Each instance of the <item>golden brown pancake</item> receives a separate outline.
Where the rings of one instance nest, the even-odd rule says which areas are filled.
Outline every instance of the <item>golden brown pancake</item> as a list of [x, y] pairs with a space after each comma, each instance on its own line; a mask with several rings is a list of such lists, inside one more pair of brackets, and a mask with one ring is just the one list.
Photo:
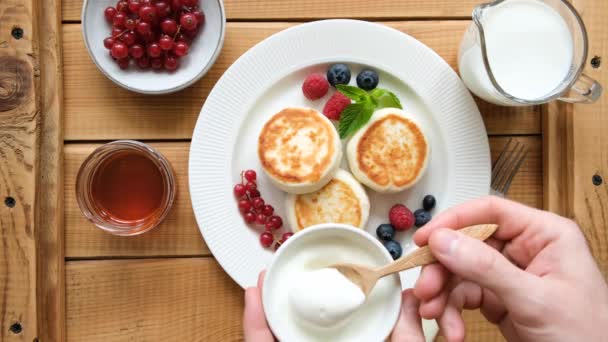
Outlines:
[[428, 142], [417, 123], [398, 109], [388, 108], [376, 112], [368, 124], [359, 131], [349, 143], [347, 150], [349, 164], [354, 175], [359, 181], [377, 191], [384, 192], [393, 192], [407, 189], [413, 185], [420, 179], [426, 168], [430, 151]]
[[334, 178], [326, 185], [322, 188], [312, 193], [296, 195], [289, 195], [287, 199], [287, 216], [291, 229], [296, 232], [310, 226], [325, 223], [340, 223], [362, 228], [368, 219], [370, 206], [368, 197], [363, 188], [355, 179], [351, 174], [343, 170], [338, 170]]
[[342, 154], [340, 140], [334, 127], [326, 117], [313, 109], [301, 108], [286, 108], [273, 116], [264, 126], [258, 140], [258, 155], [263, 168], [266, 173], [279, 188], [291, 193], [303, 193], [317, 190], [329, 182], [337, 168]]

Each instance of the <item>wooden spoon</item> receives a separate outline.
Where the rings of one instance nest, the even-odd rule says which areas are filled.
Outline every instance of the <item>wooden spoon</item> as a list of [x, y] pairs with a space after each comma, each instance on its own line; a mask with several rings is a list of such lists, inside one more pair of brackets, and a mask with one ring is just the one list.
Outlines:
[[[329, 267], [336, 269], [361, 289], [367, 297], [379, 279], [391, 274], [417, 267], [433, 263], [437, 261], [431, 252], [429, 247], [425, 246], [393, 262], [375, 269], [372, 269], [366, 266], [351, 264], [337, 264]], [[462, 233], [471, 237], [484, 241], [492, 235], [497, 230], [498, 226], [494, 224], [484, 224], [464, 228], [459, 230]]]

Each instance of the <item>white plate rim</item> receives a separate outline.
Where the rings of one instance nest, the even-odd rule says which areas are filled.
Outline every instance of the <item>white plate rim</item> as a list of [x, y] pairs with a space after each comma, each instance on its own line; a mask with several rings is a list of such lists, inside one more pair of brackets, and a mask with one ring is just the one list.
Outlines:
[[[81, 29], [85, 46], [90, 57], [100, 72], [113, 82], [123, 88], [133, 92], [149, 95], [157, 95], [173, 93], [188, 87], [203, 77], [211, 68], [214, 65], [222, 50], [225, 38], [226, 26], [226, 15], [223, 0], [215, 0], [219, 7], [221, 16], [220, 20], [221, 24], [220, 32], [220, 36], [213, 53], [208, 62], [202, 70], [191, 79], [177, 86], [170, 88], [159, 90], [146, 90], [133, 87], [126, 84], [115, 78], [106, 70], [102, 68], [96, 56], [93, 52], [89, 44], [89, 39], [85, 24], [81, 24]], [[92, 0], [84, 0], [81, 12], [81, 23], [85, 23], [89, 1], [94, 1]]]
[[[272, 83], [265, 79], [267, 86], [262, 88], [248, 87], [267, 76], [273, 81], [280, 79], [299, 67], [330, 61], [361, 62], [367, 58], [350, 58], [342, 51], [322, 51], [324, 57], [309, 58], [305, 53], [295, 57], [288, 52], [293, 49], [304, 48], [302, 40], [315, 38], [318, 44], [331, 41], [337, 49], [349, 43], [348, 38], [342, 45], [331, 40], [344, 31], [361, 33], [355, 38], [360, 42], [363, 34], [375, 33], [401, 40], [402, 46], [389, 48], [400, 48], [419, 64], [422, 58], [426, 64], [425, 77], [419, 77], [420, 83], [407, 82], [435, 113], [450, 114], [442, 128], [450, 127], [450, 131], [441, 133], [450, 138], [450, 157], [456, 160], [454, 172], [458, 175], [467, 170], [461, 178], [468, 177], [466, 188], [458, 184], [449, 204], [454, 205], [469, 199], [488, 194], [490, 179], [490, 154], [487, 133], [480, 113], [470, 93], [450, 66], [434, 51], [414, 38], [400, 31], [381, 24], [349, 19], [333, 19], [313, 22], [294, 26], [273, 35], [254, 46], [233, 63], [218, 81], [205, 101], [193, 133], [189, 159], [189, 189], [196, 221], [207, 245], [217, 261], [233, 280], [242, 287], [253, 286], [258, 273], [264, 266], [246, 271], [240, 261], [252, 258], [238, 254], [247, 253], [234, 245], [238, 236], [232, 237], [226, 228], [232, 223], [245, 225], [237, 212], [232, 190], [232, 174], [237, 171], [231, 170], [233, 142], [242, 122], [238, 116], [247, 112], [248, 108]], [[364, 64], [376, 64], [386, 67], [389, 63], [382, 63], [383, 54], [378, 54], [373, 62]], [[402, 72], [417, 72], [407, 64], [400, 66]], [[470, 152], [468, 156], [459, 155], [458, 150]], [[428, 96], [428, 92], [434, 92], [436, 96]], [[454, 133], [453, 127], [458, 128], [458, 134]], [[218, 141], [213, 137], [222, 137], [222, 141]], [[471, 162], [475, 162], [475, 168], [471, 169]], [[207, 133], [213, 136], [203, 138]], [[395, 72], [394, 77], [402, 76]]]

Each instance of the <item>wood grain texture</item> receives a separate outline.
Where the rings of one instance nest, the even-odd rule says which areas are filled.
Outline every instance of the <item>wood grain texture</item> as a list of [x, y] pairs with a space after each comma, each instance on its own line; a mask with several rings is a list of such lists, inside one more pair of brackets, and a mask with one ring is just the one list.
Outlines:
[[[288, 23], [261, 23], [229, 23], [223, 50], [216, 63], [205, 77], [190, 87], [175, 94], [155, 96], [148, 96], [134, 93], [118, 87], [100, 73], [86, 53], [79, 24], [66, 24], [63, 28], [64, 35], [65, 83], [65, 140], [105, 140], [126, 138], [133, 139], [189, 139], [205, 99], [221, 75], [234, 61], [251, 47], [270, 35], [293, 25]], [[391, 22], [387, 24], [411, 35], [429, 46], [444, 58], [452, 67], [456, 68], [458, 49], [462, 35], [469, 21], [426, 21], [424, 22]], [[521, 107], [517, 108], [499, 107], [477, 100], [489, 134], [539, 134], [541, 129], [541, 117], [539, 107]]]
[[[66, 257], [70, 258], [158, 256], [196, 256], [209, 255], [209, 251], [203, 242], [192, 212], [187, 183], [187, 162], [189, 143], [175, 143], [155, 143], [151, 144], [167, 157], [175, 170], [178, 190], [174, 206], [166, 221], [153, 230], [140, 236], [126, 238], [112, 236], [96, 228], [83, 217], [75, 200], [74, 189], [76, 174], [83, 160], [99, 145], [91, 144], [68, 144], [65, 148], [65, 221]], [[508, 197], [535, 207], [542, 207], [542, 180], [541, 141], [540, 137], [524, 137], [519, 139], [530, 147], [531, 151], [514, 181]], [[493, 157], [496, 158], [508, 140], [508, 137], [491, 137], [490, 142]]]
[[180, 258], [175, 259], [68, 262], [66, 266], [67, 305], [67, 341], [209, 341], [242, 341], [241, 317], [243, 308], [243, 290], [229, 278], [213, 258]]
[[175, 201], [171, 212], [162, 224], [145, 234], [126, 238], [111, 235], [97, 228], [84, 218], [78, 207], [75, 196], [75, 185], [77, 172], [84, 159], [99, 145], [87, 144], [69, 144], [65, 146], [65, 181], [64, 185], [65, 211], [65, 235], [66, 247], [65, 254], [67, 258], [82, 257], [119, 256], [154, 256], [158, 255], [167, 256], [177, 255], [185, 256], [209, 255], [209, 251], [200, 235], [191, 206], [188, 184], [188, 165], [189, 143], [165, 143], [153, 144], [170, 162], [175, 172], [177, 189]]
[[[36, 230], [34, 209], [36, 205], [37, 157], [39, 113], [38, 102], [39, 98], [37, 78], [39, 74], [37, 56], [38, 49], [35, 1], [3, 0], [0, 5], [0, 202], [0, 341], [25, 341], [30, 342], [36, 338], [38, 327], [36, 304]], [[18, 40], [11, 36], [11, 31], [16, 27], [23, 29], [23, 37]], [[16, 329], [18, 323], [21, 329]]]
[[[301, 19], [345, 18], [455, 18], [470, 17], [473, 9], [480, 2], [475, 0], [462, 0], [458, 1], [450, 0], [381, 0], [377, 1], [357, 0], [335, 0], [330, 2], [322, 0], [303, 1], [299, 0], [224, 0], [226, 14], [229, 20], [274, 20]], [[63, 11], [63, 20], [70, 21], [80, 21], [83, 0], [64, 0]]]
[[62, 109], [63, 97], [61, 39], [61, 0], [46, 0], [39, 3], [38, 11], [40, 78], [40, 130], [38, 177], [36, 192], [36, 227], [44, 227], [36, 231], [37, 249], [37, 295], [38, 341], [65, 341], [65, 297], [63, 207], [63, 130]]
[[[608, 277], [608, 183], [608, 134], [608, 96], [605, 92], [603, 96], [597, 103], [590, 105], [574, 105], [569, 127], [572, 141], [571, 149], [572, 163], [570, 164], [572, 176], [569, 180], [573, 186], [570, 206], [575, 220], [579, 223], [586, 236], [592, 251], [604, 275]], [[608, 69], [605, 65], [608, 58], [608, 26], [605, 19], [608, 15], [608, 2], [599, 0], [579, 0], [573, 2], [582, 15], [587, 28], [590, 42], [590, 59], [596, 56], [602, 57], [603, 63], [598, 69], [592, 69], [589, 62], [585, 72], [591, 77], [597, 80], [606, 87], [608, 83]], [[602, 177], [604, 181], [600, 186], [595, 186], [592, 182], [592, 177], [597, 174]]]

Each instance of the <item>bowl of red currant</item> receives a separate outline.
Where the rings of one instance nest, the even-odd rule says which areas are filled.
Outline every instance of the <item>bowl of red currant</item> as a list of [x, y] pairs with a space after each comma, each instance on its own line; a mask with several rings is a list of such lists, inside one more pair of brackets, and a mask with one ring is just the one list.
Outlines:
[[147, 94], [162, 94], [174, 92], [186, 88], [204, 76], [218, 57], [223, 45], [226, 25], [226, 19], [222, 0], [118, 0], [84, 0], [82, 15], [82, 30], [85, 44], [92, 59], [100, 71], [116, 84], [131, 91]]

